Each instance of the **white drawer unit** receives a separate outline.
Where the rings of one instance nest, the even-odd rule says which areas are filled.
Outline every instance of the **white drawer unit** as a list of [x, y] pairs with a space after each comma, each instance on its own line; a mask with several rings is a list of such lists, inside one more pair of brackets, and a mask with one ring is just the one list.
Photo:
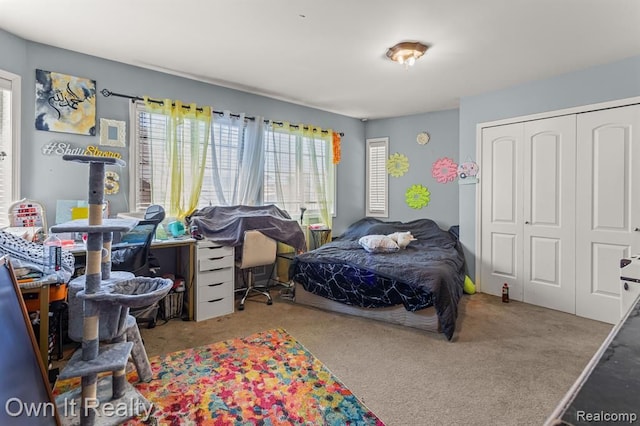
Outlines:
[[209, 240], [202, 240], [197, 242], [197, 269], [195, 289], [194, 317], [196, 321], [200, 321], [232, 313], [234, 312], [234, 248], [220, 245]]
[[620, 296], [621, 318], [624, 318], [627, 313], [636, 303], [640, 295], [640, 255], [634, 255], [627, 259], [621, 259], [620, 263], [621, 285], [622, 286]]

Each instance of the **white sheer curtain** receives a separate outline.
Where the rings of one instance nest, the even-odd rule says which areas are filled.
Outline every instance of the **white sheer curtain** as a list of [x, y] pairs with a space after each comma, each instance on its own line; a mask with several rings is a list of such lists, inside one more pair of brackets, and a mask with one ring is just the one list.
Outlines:
[[214, 118], [212, 129], [212, 168], [213, 184], [218, 205], [259, 205], [264, 173], [264, 122], [262, 117], [256, 116], [254, 120], [246, 120], [244, 113], [233, 117], [228, 111], [224, 111], [223, 115]]
[[331, 228], [334, 208], [334, 182], [335, 168], [331, 161], [332, 142], [332, 130], [324, 130], [313, 126], [295, 125], [286, 123], [268, 125], [265, 146], [265, 175], [264, 204], [272, 203], [289, 212], [292, 217], [297, 217], [302, 208], [306, 209], [305, 224], [321, 222]]

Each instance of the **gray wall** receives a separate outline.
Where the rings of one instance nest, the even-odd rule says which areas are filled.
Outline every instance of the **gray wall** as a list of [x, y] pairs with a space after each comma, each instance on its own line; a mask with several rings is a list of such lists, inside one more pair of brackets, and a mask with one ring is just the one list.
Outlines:
[[[476, 127], [479, 123], [544, 112], [601, 102], [632, 97], [640, 95], [640, 56], [639, 56], [559, 76], [477, 96], [462, 98], [460, 105], [460, 157], [470, 157], [476, 160]], [[464, 245], [471, 277], [475, 276], [476, 190], [474, 185], [460, 186], [460, 198], [459, 207], [461, 240]], [[479, 177], [482, 179], [482, 169]]]
[[[447, 110], [416, 115], [366, 121], [366, 138], [389, 137], [389, 154], [399, 153], [408, 156], [410, 165], [409, 171], [401, 177], [389, 176], [389, 220], [406, 221], [422, 218], [431, 218], [445, 229], [453, 225], [457, 225], [458, 215], [458, 181], [443, 184], [437, 183], [431, 174], [432, 164], [441, 157], [448, 157], [459, 163], [458, 145], [459, 117], [458, 110]], [[405, 203], [405, 190], [414, 184], [421, 184], [427, 187], [431, 193], [429, 205], [421, 209], [412, 209]], [[416, 141], [417, 133], [427, 131], [431, 137], [427, 145], [419, 145]]]
[[[35, 108], [35, 68], [91, 78], [97, 81], [98, 90], [105, 88], [119, 93], [176, 99], [210, 105], [219, 110], [226, 109], [272, 119], [309, 123], [344, 132], [342, 160], [337, 170], [337, 216], [334, 221], [334, 235], [340, 233], [351, 223], [364, 216], [365, 192], [365, 138], [390, 137], [390, 153], [399, 152], [408, 156], [411, 164], [409, 172], [401, 178], [390, 177], [390, 220], [409, 220], [425, 217], [432, 218], [443, 227], [459, 224], [471, 274], [475, 277], [475, 185], [439, 184], [431, 177], [431, 165], [438, 157], [448, 156], [457, 161], [476, 160], [476, 124], [484, 122], [640, 95], [640, 56], [502, 90], [461, 99], [460, 109], [364, 122], [355, 119], [264, 97], [148, 70], [27, 41], [0, 30], [0, 67], [23, 77], [21, 170], [22, 196], [43, 201], [48, 211], [48, 222], [53, 223], [56, 199], [87, 199], [87, 168], [76, 164], [63, 162], [59, 157], [42, 155], [41, 148], [50, 141], [59, 140], [83, 146], [98, 144], [98, 137], [36, 131], [34, 126]], [[128, 121], [128, 102], [124, 99], [98, 96], [96, 117]], [[422, 210], [411, 209], [404, 203], [404, 191], [413, 183], [423, 183], [431, 192], [431, 203]], [[129, 210], [125, 198], [128, 191], [128, 170], [121, 170], [121, 193], [109, 198], [115, 211]], [[429, 131], [432, 140], [424, 147], [414, 141], [419, 131]], [[113, 148], [122, 152], [124, 159], [128, 161], [128, 150]]]
[[[41, 151], [43, 146], [52, 141], [65, 141], [79, 146], [98, 145], [98, 137], [39, 131], [35, 130], [35, 69], [54, 71], [96, 80], [98, 92], [105, 87], [113, 92], [157, 98], [169, 98], [211, 106], [215, 109], [262, 116], [269, 119], [307, 123], [344, 132], [342, 143], [342, 160], [337, 169], [337, 216], [334, 221], [334, 232], [342, 232], [346, 226], [364, 215], [364, 124], [356, 119], [226, 88], [144, 69], [23, 40], [0, 29], [0, 68], [22, 76], [22, 97], [21, 196], [41, 201], [45, 204], [49, 223], [54, 224], [56, 199], [87, 199], [88, 167], [63, 161], [60, 156], [44, 156]], [[100, 118], [126, 121], [128, 135], [128, 99], [113, 97], [107, 98], [97, 94], [97, 125]], [[128, 170], [121, 169], [120, 194], [106, 197], [111, 203], [113, 212], [130, 210], [126, 199], [128, 192]], [[109, 148], [108, 150], [122, 152], [124, 161], [128, 161], [128, 148]]]

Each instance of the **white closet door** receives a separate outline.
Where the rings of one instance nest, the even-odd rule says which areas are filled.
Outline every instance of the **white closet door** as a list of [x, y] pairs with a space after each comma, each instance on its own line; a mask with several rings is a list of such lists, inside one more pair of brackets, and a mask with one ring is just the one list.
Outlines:
[[500, 296], [503, 284], [508, 283], [510, 290], [510, 299], [523, 300], [522, 271], [522, 156], [523, 127], [522, 123], [515, 124], [483, 129], [482, 136], [480, 181], [482, 197], [481, 249], [482, 257], [480, 288], [482, 292]]
[[575, 313], [575, 194], [576, 119], [575, 115], [571, 115], [527, 122], [524, 125], [523, 176], [524, 181], [523, 194], [523, 260], [524, 302], [546, 307], [570, 313]]
[[582, 316], [610, 323], [618, 322], [620, 315], [620, 281], [619, 260], [639, 251], [640, 245], [640, 221], [640, 106], [636, 105], [580, 114], [578, 118], [577, 185], [576, 253], [578, 261], [576, 271], [577, 290], [576, 295], [576, 313]]

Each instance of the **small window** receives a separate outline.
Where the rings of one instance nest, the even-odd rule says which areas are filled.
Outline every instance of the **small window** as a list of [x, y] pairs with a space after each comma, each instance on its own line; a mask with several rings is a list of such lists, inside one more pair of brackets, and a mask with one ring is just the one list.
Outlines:
[[388, 176], [386, 168], [386, 163], [388, 156], [388, 146], [389, 140], [386, 136], [385, 138], [366, 139], [366, 147], [367, 151], [366, 158], [366, 216], [375, 217], [388, 217]]

